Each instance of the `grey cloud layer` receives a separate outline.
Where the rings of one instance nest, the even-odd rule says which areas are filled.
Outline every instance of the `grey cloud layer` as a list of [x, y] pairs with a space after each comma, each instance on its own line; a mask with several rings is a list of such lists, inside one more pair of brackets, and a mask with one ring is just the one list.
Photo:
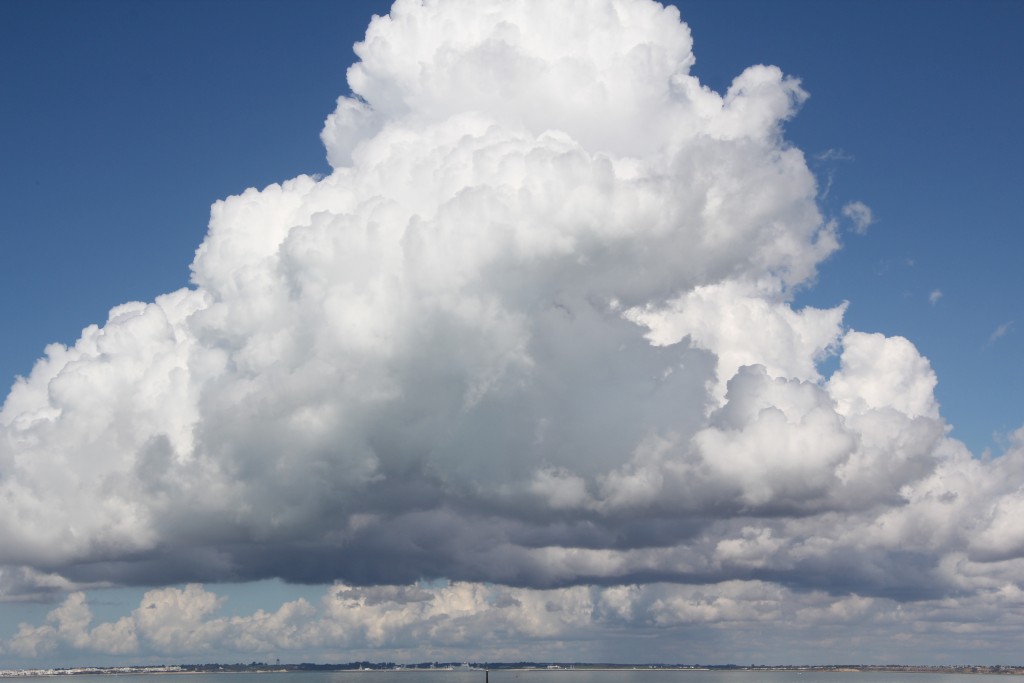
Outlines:
[[[9, 595], [104, 583], [145, 585], [280, 577], [290, 581], [401, 585], [434, 577], [526, 588], [742, 582], [888, 599], [997, 594], [1020, 584], [1015, 564], [1024, 552], [1021, 445], [992, 461], [976, 460], [948, 435], [933, 394], [936, 379], [926, 359], [905, 339], [843, 329], [844, 304], [825, 310], [791, 308], [791, 295], [838, 246], [834, 223], [819, 214], [814, 177], [780, 130], [807, 94], [775, 67], [751, 66], [720, 96], [691, 77], [691, 39], [676, 10], [645, 1], [399, 3], [388, 17], [373, 19], [348, 78], [355, 97], [342, 97], [321, 134], [335, 172], [321, 180], [305, 176], [218, 202], [192, 267], [194, 287], [113, 309], [105, 325], [87, 328], [73, 347], [50, 346], [29, 377], [15, 382], [0, 415], [0, 585]], [[817, 363], [839, 353], [840, 369], [823, 378]]]

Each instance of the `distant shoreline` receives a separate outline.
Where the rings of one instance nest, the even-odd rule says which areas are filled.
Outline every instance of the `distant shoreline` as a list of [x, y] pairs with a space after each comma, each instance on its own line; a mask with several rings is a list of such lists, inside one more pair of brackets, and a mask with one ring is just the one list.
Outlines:
[[103, 675], [166, 675], [256, 673], [334, 673], [411, 672], [436, 673], [500, 671], [539, 672], [648, 671], [769, 672], [862, 673], [900, 673], [988, 675], [1024, 675], [1024, 666], [962, 665], [958, 666], [894, 665], [790, 665], [768, 666], [582, 663], [537, 663], [531, 662], [468, 664], [404, 665], [389, 663], [354, 662], [347, 664], [293, 664], [271, 665], [259, 663], [245, 664], [223, 664], [46, 668], [0, 670], [0, 678], [16, 678]]

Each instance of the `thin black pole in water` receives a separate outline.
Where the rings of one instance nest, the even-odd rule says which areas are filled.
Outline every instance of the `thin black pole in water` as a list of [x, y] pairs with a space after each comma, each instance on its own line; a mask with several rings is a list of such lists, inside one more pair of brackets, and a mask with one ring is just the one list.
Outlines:
[[485, 670], [485, 683], [489, 683], [489, 670]]

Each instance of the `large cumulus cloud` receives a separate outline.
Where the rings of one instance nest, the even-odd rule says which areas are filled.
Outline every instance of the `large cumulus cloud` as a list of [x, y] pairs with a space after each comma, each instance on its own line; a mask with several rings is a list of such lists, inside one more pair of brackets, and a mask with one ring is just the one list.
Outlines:
[[[340, 98], [321, 135], [334, 170], [327, 178], [300, 177], [218, 202], [192, 266], [192, 288], [113, 308], [105, 325], [88, 327], [73, 346], [51, 345], [28, 377], [17, 379], [0, 412], [0, 584], [9, 596], [55, 587], [262, 579], [380, 585], [442, 579], [556, 591], [595, 583], [612, 592], [652, 581], [658, 586], [762, 586], [896, 600], [1008, 590], [1019, 585], [1022, 450], [983, 463], [950, 438], [934, 397], [935, 374], [910, 341], [843, 328], [844, 301], [829, 310], [791, 307], [794, 291], [813, 282], [817, 265], [839, 247], [833, 224], [816, 206], [816, 183], [801, 153], [784, 140], [783, 125], [807, 95], [797, 81], [768, 66], [751, 66], [721, 96], [691, 76], [691, 38], [677, 11], [646, 0], [587, 0], [574, 3], [398, 0], [389, 16], [373, 18], [347, 77], [353, 94]], [[43, 628], [88, 639], [151, 631], [139, 618], [89, 633], [74, 601]], [[685, 600], [665, 594], [643, 608], [653, 624], [686, 618]], [[820, 361], [838, 353], [839, 369], [825, 378]], [[18, 647], [30, 650], [34, 631], [25, 631]]]

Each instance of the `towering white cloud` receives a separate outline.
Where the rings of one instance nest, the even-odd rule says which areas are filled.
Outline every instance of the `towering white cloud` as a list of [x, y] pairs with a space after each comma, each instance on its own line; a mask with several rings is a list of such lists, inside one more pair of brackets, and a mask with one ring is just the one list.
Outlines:
[[[781, 128], [807, 95], [797, 81], [768, 66], [751, 66], [720, 96], [693, 78], [690, 32], [675, 10], [646, 0], [525, 1], [397, 1], [389, 17], [374, 18], [348, 75], [353, 95], [341, 98], [321, 134], [335, 172], [321, 180], [304, 176], [217, 202], [192, 266], [193, 288], [114, 308], [104, 326], [91, 326], [72, 347], [50, 346], [29, 377], [17, 380], [0, 412], [0, 559], [6, 576], [49, 577], [48, 581], [151, 585], [280, 577], [292, 581], [384, 585], [438, 578], [571, 592], [593, 582], [612, 587], [661, 581], [676, 585], [643, 608], [653, 622], [669, 624], [709, 615], [758, 616], [722, 596], [694, 612], [688, 586], [788, 586], [856, 596], [835, 610], [869, 611], [874, 598], [931, 597], [1017, 586], [1005, 564], [1024, 556], [1024, 544], [1011, 521], [1020, 509], [1016, 449], [996, 462], [979, 462], [946, 436], [929, 363], [908, 340], [842, 329], [844, 307], [793, 310], [790, 301], [839, 243], [815, 204], [816, 185], [801, 152], [786, 143]], [[153, 603], [189, 598], [188, 619], [151, 624], [144, 613], [90, 632], [69, 607], [14, 646], [28, 652], [52, 635], [86, 645], [132, 633], [168, 647], [185, 646], [216, 603], [158, 592]], [[308, 611], [300, 604], [259, 623], [279, 630]], [[611, 587], [600, 600], [604, 615], [632, 610]], [[542, 634], [547, 627], [525, 611], [515, 628]], [[453, 588], [450, 604], [496, 604]], [[823, 378], [819, 362], [838, 352], [839, 370]], [[9, 593], [29, 590], [23, 581], [0, 582]]]

